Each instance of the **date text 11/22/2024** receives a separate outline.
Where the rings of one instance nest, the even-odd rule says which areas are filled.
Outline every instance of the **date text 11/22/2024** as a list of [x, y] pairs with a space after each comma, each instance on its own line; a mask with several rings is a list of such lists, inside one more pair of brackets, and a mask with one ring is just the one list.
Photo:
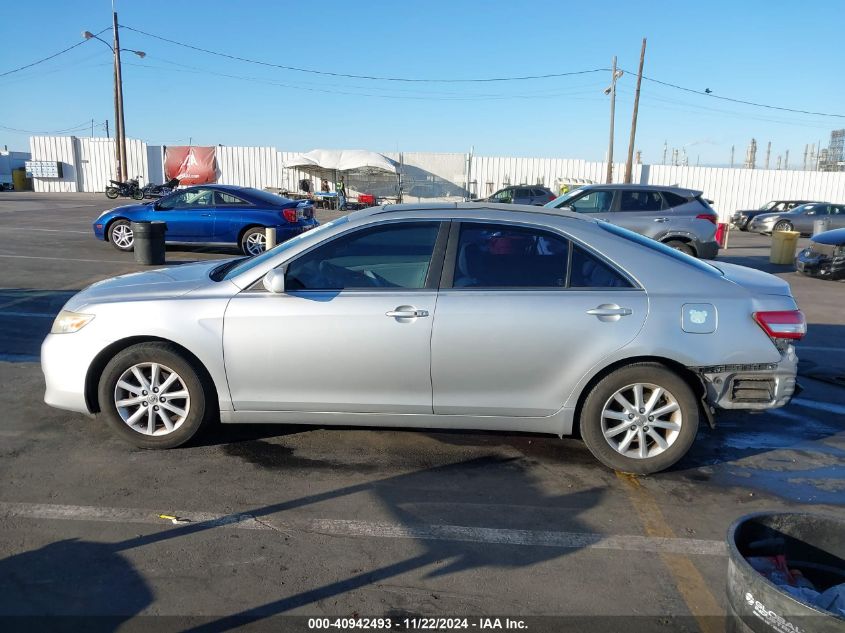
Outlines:
[[525, 621], [520, 619], [491, 617], [465, 618], [426, 617], [398, 618], [383, 617], [375, 618], [362, 618], [308, 618], [308, 630], [329, 630], [333, 629], [344, 630], [456, 630], [523, 630], [527, 628]]

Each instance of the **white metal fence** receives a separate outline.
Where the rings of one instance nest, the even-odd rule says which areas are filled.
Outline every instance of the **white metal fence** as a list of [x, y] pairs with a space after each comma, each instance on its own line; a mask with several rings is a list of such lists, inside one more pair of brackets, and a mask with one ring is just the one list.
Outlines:
[[[606, 163], [571, 159], [471, 156], [466, 154], [405, 152], [384, 154], [402, 164], [402, 188], [404, 201], [459, 200], [471, 196], [484, 197], [509, 184], [542, 184], [556, 191], [562, 181], [580, 179], [603, 182], [606, 176]], [[807, 199], [845, 203], [845, 173], [774, 170], [759, 170], [651, 165], [636, 165], [633, 174], [634, 183], [674, 185], [701, 190], [725, 220], [735, 209], [758, 207], [770, 199]], [[35, 136], [30, 139], [32, 160], [56, 160], [63, 165], [63, 178], [33, 178], [35, 190], [56, 192], [103, 191], [114, 171], [114, 140], [101, 138]], [[270, 147], [217, 146], [218, 182], [260, 188], [271, 187], [296, 191], [306, 174], [283, 168], [284, 161], [295, 154]], [[128, 173], [146, 183], [163, 181], [163, 147], [127, 139]], [[396, 196], [396, 182], [391, 179], [377, 179], [358, 183], [350, 182], [351, 188], [385, 197]], [[614, 182], [621, 182], [624, 164], [614, 163]]]

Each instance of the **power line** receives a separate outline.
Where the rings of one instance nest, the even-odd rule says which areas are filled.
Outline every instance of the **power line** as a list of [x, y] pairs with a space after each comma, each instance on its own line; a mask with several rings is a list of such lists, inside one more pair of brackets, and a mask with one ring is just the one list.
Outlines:
[[[91, 129], [91, 120], [89, 119], [84, 122], [64, 129], [51, 131], [36, 131], [17, 128], [0, 125], [0, 129], [11, 132], [32, 135], [57, 135], [65, 133], [76, 132]], [[95, 123], [94, 128], [100, 128], [104, 127], [104, 123]]]
[[[58, 52], [38, 60], [11, 70], [1, 73], [0, 72], [0, 77], [6, 76], [42, 63], [59, 56], [81, 45], [85, 44], [88, 40], [84, 39], [75, 44]], [[94, 35], [99, 35], [110, 29], [107, 27]]]
[[818, 112], [766, 104], [728, 97], [715, 94], [708, 89], [704, 90], [698, 90], [685, 87], [672, 83], [656, 79], [643, 75], [643, 79], [651, 82], [694, 94], [745, 105], [794, 113], [816, 116], [820, 116], [840, 118], [845, 118], [845, 114]]
[[263, 66], [304, 73], [344, 78], [401, 82], [436, 83], [472, 83], [518, 81], [554, 78], [600, 72], [607, 69], [593, 69], [560, 73], [504, 77], [472, 78], [413, 78], [351, 74], [337, 72], [303, 68], [252, 59], [199, 47], [163, 37], [122, 24], [119, 26], [148, 37], [186, 48], [221, 57]]

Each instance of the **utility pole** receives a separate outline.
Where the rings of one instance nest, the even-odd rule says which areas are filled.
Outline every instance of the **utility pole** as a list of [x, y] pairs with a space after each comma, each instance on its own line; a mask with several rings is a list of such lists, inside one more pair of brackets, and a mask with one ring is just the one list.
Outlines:
[[105, 121], [105, 129], [106, 137], [109, 138], [110, 138], [109, 126], [109, 122], [107, 118]]
[[663, 154], [662, 161], [662, 165], [666, 164], [667, 153], [668, 149], [668, 141], [664, 141]]
[[610, 87], [605, 92], [610, 95], [610, 123], [609, 142], [607, 160], [607, 170], [606, 183], [613, 183], [613, 160], [614, 128], [615, 105], [617, 72], [617, 57], [614, 55], [612, 63], [612, 77]]
[[126, 162], [127, 158], [126, 148], [125, 125], [123, 103], [122, 74], [121, 67], [118, 18], [116, 10], [113, 14], [113, 41], [114, 55], [115, 77], [116, 86], [115, 95], [116, 102], [117, 152], [120, 162], [119, 167], [120, 171], [118, 180], [127, 181], [127, 166]]
[[92, 117], [91, 122], [91, 138], [95, 137], [94, 136], [94, 120]]
[[730, 163], [730, 167], [734, 169], [735, 159], [735, 146], [733, 145], [731, 146]]
[[643, 71], [644, 59], [646, 48], [646, 38], [643, 38], [634, 99], [631, 129], [626, 166], [624, 178], [624, 183], [628, 184], [632, 182], [632, 165], [635, 140], [640, 92]]
[[764, 169], [768, 170], [770, 166], [771, 141], [769, 141], [767, 145], [767, 147], [765, 159], [765, 165]]
[[789, 153], [789, 149], [785, 150], [784, 161], [784, 170], [788, 170]]

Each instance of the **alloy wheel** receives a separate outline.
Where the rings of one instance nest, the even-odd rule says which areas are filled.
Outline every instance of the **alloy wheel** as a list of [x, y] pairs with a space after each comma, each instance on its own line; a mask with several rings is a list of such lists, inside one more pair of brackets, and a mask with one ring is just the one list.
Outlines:
[[650, 383], [636, 383], [624, 387], [615, 392], [604, 405], [601, 416], [601, 429], [606, 441], [617, 452], [627, 457], [639, 459], [651, 458], [664, 452], [678, 439], [683, 422], [683, 415], [677, 399], [666, 389]]
[[249, 255], [258, 255], [262, 253], [266, 250], [266, 233], [256, 231], [247, 236], [245, 243], [245, 249]]
[[174, 371], [168, 367], [158, 363], [149, 362], [133, 365], [124, 372], [117, 381], [114, 392], [114, 403], [117, 411], [123, 421], [133, 430], [144, 435], [159, 436], [170, 434], [182, 425], [190, 412], [190, 395], [183, 379]]
[[134, 234], [129, 224], [119, 224], [114, 226], [111, 232], [112, 241], [117, 246], [121, 248], [128, 248], [132, 246], [134, 241]]

